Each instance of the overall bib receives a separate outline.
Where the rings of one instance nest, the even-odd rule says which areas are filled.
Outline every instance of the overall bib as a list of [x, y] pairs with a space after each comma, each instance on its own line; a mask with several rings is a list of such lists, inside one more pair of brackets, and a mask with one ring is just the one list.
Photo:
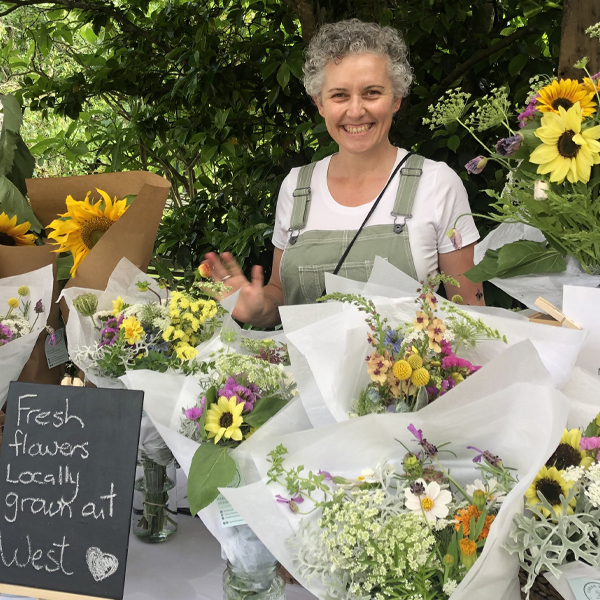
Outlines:
[[[318, 230], [301, 232], [306, 226], [311, 204], [311, 178], [316, 162], [302, 167], [299, 173], [289, 230], [290, 235], [279, 266], [285, 305], [313, 303], [321, 296], [325, 286], [325, 272], [333, 272], [357, 230]], [[400, 179], [393, 209], [390, 224], [365, 226], [352, 247], [338, 274], [349, 279], [366, 282], [371, 272], [376, 255], [386, 259], [393, 265], [417, 280], [406, 223], [412, 216], [412, 209], [424, 161], [423, 156], [411, 155], [399, 172]]]

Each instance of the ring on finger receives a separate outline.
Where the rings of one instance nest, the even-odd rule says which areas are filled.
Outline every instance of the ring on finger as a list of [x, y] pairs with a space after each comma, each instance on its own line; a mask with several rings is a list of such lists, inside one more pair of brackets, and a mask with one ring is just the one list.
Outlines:
[[232, 277], [231, 275], [227, 275], [221, 279], [221, 282], [223, 282], [227, 280]]

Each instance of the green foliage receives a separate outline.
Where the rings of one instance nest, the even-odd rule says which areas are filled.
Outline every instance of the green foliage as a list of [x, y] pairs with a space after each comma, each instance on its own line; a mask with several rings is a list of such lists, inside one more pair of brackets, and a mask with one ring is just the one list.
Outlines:
[[[272, 247], [265, 241], [270, 238], [278, 187], [289, 169], [335, 152], [321, 119], [301, 85], [303, 50], [317, 24], [353, 16], [400, 28], [408, 42], [416, 81], [410, 96], [405, 98], [391, 130], [391, 140], [431, 158], [448, 162], [465, 180], [474, 212], [487, 212], [489, 197], [478, 192], [485, 188], [502, 189], [504, 173], [499, 168], [468, 179], [462, 166], [480, 151], [467, 132], [451, 125], [433, 134], [421, 124], [428, 108], [446, 89], [459, 84], [476, 99], [495, 87], [505, 87], [519, 104], [527, 99], [529, 76], [553, 73], [559, 48], [561, 8], [557, 2], [509, 0], [399, 0], [307, 1], [297, 4], [275, 0], [215, 0], [203, 3], [180, 0], [129, 0], [125, 3], [91, 0], [86, 4], [65, 0], [60, 3], [47, 2], [43, 8], [24, 6], [4, 17], [5, 40], [0, 47], [0, 68], [29, 110], [26, 118], [33, 123], [27, 139], [34, 143], [34, 153], [46, 174], [54, 160], [70, 171], [83, 172], [148, 169], [165, 175], [173, 184], [173, 205], [159, 231], [156, 252], [185, 270], [193, 269], [208, 249], [231, 250], [245, 264], [271, 265]], [[490, 147], [495, 140], [496, 132], [492, 128], [480, 137]], [[4, 1], [6, 10], [21, 3]], [[301, 15], [293, 9], [302, 5]]]
[[503, 246], [497, 250], [488, 249], [481, 262], [465, 273], [466, 277], [474, 282], [482, 282], [496, 277], [504, 278], [535, 273], [552, 273], [561, 272], [566, 269], [566, 263], [564, 257], [560, 252], [544, 243], [525, 240], [521, 240]]
[[195, 515], [214, 501], [219, 493], [218, 488], [227, 486], [235, 476], [236, 470], [235, 462], [230, 456], [226, 447], [216, 445], [209, 441], [201, 444], [196, 451], [193, 457], [189, 473], [187, 490], [191, 513]]

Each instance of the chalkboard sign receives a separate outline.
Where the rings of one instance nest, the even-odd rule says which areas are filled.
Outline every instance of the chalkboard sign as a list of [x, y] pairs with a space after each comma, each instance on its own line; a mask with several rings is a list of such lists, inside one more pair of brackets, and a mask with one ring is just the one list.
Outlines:
[[10, 386], [0, 461], [0, 583], [102, 598], [122, 599], [123, 594], [143, 393], [139, 391], [83, 388], [19, 383], [12, 382]]

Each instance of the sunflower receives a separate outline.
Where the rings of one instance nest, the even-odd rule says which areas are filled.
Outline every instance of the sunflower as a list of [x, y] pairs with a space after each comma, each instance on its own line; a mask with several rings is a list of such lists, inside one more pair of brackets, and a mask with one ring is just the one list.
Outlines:
[[600, 142], [597, 141], [600, 136], [600, 125], [581, 131], [582, 111], [581, 106], [577, 103], [566, 111], [561, 105], [559, 109], [559, 114], [547, 113], [542, 117], [541, 126], [535, 131], [535, 135], [543, 142], [532, 153], [529, 160], [534, 164], [538, 164], [537, 173], [543, 174], [550, 173], [550, 181], [560, 183], [564, 182], [565, 176], [572, 184], [581, 181], [587, 183], [590, 177], [592, 165], [600, 164]]
[[579, 102], [582, 109], [584, 118], [594, 113], [596, 104], [592, 99], [595, 93], [586, 89], [576, 80], [567, 79], [567, 80], [554, 81], [540, 90], [536, 109], [543, 113], [548, 113], [559, 114], [560, 109], [568, 110]]
[[217, 403], [211, 405], [206, 416], [205, 428], [208, 433], [209, 438], [214, 437], [215, 445], [223, 437], [237, 441], [241, 441], [243, 436], [240, 428], [243, 422], [242, 412], [245, 404], [242, 402], [238, 404], [235, 396], [228, 398], [220, 396]]
[[554, 467], [561, 472], [571, 466], [581, 466], [587, 468], [592, 464], [593, 460], [590, 456], [587, 456], [586, 452], [580, 450], [580, 441], [582, 436], [580, 430], [576, 428], [571, 430], [564, 429], [562, 437], [556, 450], [546, 463], [547, 467]]
[[583, 79], [582, 88], [586, 90], [588, 93], [592, 93], [594, 94], [598, 91], [600, 91], [600, 79], [591, 79], [587, 77]]
[[[527, 501], [530, 506], [538, 506], [539, 510], [546, 516], [550, 516], [550, 511], [542, 506], [538, 494], [539, 491], [551, 506], [558, 517], [562, 516], [563, 511], [561, 495], [566, 498], [574, 484], [564, 480], [561, 473], [554, 467], [549, 467], [543, 466], [528, 489], [525, 494]], [[566, 511], [571, 515], [576, 502], [576, 498], [573, 498]]]
[[69, 251], [73, 254], [74, 262], [70, 272], [71, 277], [75, 276], [76, 271], [81, 262], [102, 236], [123, 214], [127, 209], [126, 199], [112, 201], [107, 193], [98, 189], [98, 193], [102, 196], [104, 202], [91, 203], [89, 191], [84, 201], [77, 201], [70, 196], [66, 198], [67, 212], [58, 216], [67, 220], [56, 219], [47, 227], [54, 230], [47, 237], [60, 245], [56, 252], [64, 252]]
[[17, 225], [17, 217], [16, 215], [11, 218], [10, 219], [6, 213], [2, 212], [0, 215], [0, 245], [13, 246], [26, 246], [35, 244], [35, 234], [27, 234], [30, 228], [30, 222], [26, 221], [19, 225]]

